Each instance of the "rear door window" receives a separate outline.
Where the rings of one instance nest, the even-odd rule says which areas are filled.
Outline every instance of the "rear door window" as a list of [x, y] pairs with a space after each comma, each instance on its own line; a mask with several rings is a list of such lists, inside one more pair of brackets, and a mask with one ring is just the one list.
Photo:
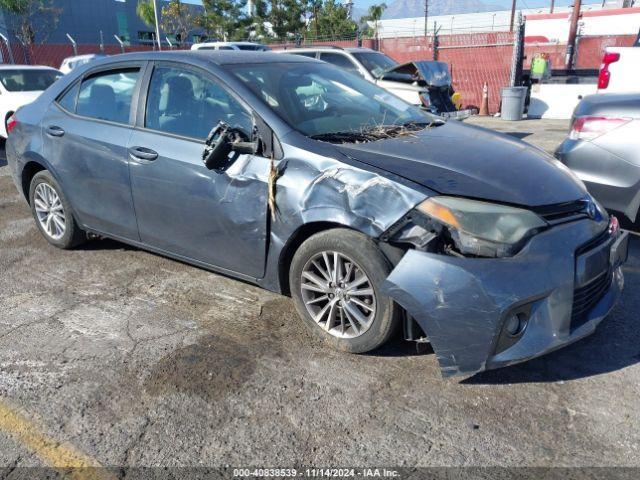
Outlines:
[[159, 66], [154, 69], [148, 91], [145, 120], [145, 128], [193, 138], [205, 139], [213, 127], [222, 121], [250, 136], [253, 122], [251, 115], [243, 106], [220, 85], [211, 79], [194, 71], [168, 66]]
[[134, 91], [140, 72], [140, 68], [126, 68], [128, 69], [111, 70], [93, 75], [84, 79], [81, 84], [76, 107], [76, 113], [83, 116], [125, 124], [129, 123], [132, 99]]
[[360, 74], [360, 73], [356, 65], [346, 55], [338, 53], [328, 52], [321, 52], [320, 56], [320, 60], [330, 63], [338, 67], [349, 71], [353, 73]]

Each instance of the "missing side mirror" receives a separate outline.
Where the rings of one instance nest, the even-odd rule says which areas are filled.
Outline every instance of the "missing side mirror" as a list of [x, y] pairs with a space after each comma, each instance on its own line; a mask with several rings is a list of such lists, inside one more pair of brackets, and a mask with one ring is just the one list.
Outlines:
[[258, 147], [258, 141], [242, 141], [245, 136], [240, 131], [229, 126], [226, 122], [220, 121], [211, 131], [206, 139], [205, 146], [202, 156], [203, 162], [208, 169], [213, 170], [221, 169], [229, 164], [229, 155], [233, 152], [241, 154], [256, 154]]

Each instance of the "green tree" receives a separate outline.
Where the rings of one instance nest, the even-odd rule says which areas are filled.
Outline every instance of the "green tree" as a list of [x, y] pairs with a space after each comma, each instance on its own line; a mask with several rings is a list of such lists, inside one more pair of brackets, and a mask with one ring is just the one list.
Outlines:
[[325, 0], [324, 3], [313, 4], [313, 18], [308, 28], [311, 36], [318, 38], [319, 37], [335, 39], [349, 36], [351, 37], [357, 33], [358, 25], [349, 16], [348, 10], [343, 4], [336, 0]]
[[0, 8], [11, 15], [8, 19], [8, 25], [18, 40], [27, 45], [31, 45], [37, 41], [41, 43], [45, 42], [50, 34], [55, 30], [58, 24], [61, 10], [53, 7], [53, 0], [0, 0]]
[[379, 22], [383, 14], [387, 7], [385, 3], [375, 4], [370, 6], [368, 10], [368, 14], [362, 17], [361, 22], [373, 22], [373, 34], [377, 40], [379, 36]]
[[175, 36], [176, 40], [181, 43], [188, 41], [189, 33], [194, 29], [195, 25], [196, 17], [189, 6], [184, 4], [179, 0], [170, 0], [168, 4], [161, 9], [161, 18], [160, 22], [163, 30]]
[[209, 37], [226, 41], [231, 40], [238, 40], [247, 38], [248, 34], [248, 29], [251, 22], [245, 13], [246, 2], [242, 0], [203, 0], [203, 6], [204, 12], [196, 18], [196, 25], [204, 29]]
[[308, 10], [309, 5], [308, 0], [259, 0], [255, 2], [256, 11], [254, 16], [256, 33], [260, 36], [269, 36], [269, 32], [265, 26], [265, 22], [269, 23], [272, 31], [276, 38], [281, 39], [287, 39], [304, 33], [306, 26], [304, 15]]
[[138, 16], [147, 26], [151, 27], [155, 27], [155, 14], [153, 0], [139, 0], [139, 1], [136, 7], [136, 12]]

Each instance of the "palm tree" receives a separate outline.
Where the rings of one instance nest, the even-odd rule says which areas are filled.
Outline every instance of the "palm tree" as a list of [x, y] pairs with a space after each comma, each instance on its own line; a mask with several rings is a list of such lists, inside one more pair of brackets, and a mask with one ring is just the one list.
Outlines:
[[139, 0], [136, 8], [136, 12], [139, 18], [147, 25], [151, 27], [155, 27], [155, 14], [153, 0]]
[[368, 9], [368, 14], [363, 19], [366, 21], [370, 21], [374, 23], [374, 33], [376, 40], [379, 40], [379, 22], [383, 14], [387, 7], [386, 3], [377, 4], [371, 5]]

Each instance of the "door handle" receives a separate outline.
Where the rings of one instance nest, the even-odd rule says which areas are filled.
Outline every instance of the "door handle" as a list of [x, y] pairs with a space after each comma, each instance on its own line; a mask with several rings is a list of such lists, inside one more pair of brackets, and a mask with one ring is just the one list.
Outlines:
[[61, 128], [57, 126], [53, 125], [54, 126], [48, 126], [46, 129], [46, 133], [52, 136], [57, 137], [62, 137], [65, 133], [65, 131]]
[[158, 153], [150, 149], [143, 147], [130, 147], [129, 150], [129, 154], [134, 158], [139, 160], [152, 161], [158, 159]]

